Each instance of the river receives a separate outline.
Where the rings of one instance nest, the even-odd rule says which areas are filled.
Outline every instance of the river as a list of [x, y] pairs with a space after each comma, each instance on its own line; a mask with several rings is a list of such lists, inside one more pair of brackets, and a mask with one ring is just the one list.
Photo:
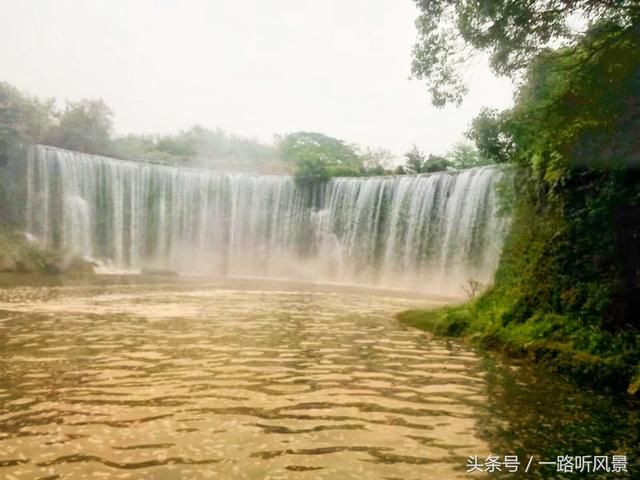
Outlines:
[[[451, 299], [370, 289], [261, 280], [97, 276], [93, 280], [0, 276], [0, 479], [134, 478], [139, 479], [416, 479], [483, 478], [483, 474], [467, 473], [470, 456], [518, 455], [521, 471], [532, 457], [529, 478], [556, 478], [556, 467], [537, 463], [556, 460], [556, 455], [605, 455], [637, 453], [638, 414], [613, 398], [577, 388], [553, 376], [477, 353], [460, 343], [437, 338], [399, 324], [393, 315], [407, 308], [437, 306]], [[626, 478], [610, 473], [601, 478]]]

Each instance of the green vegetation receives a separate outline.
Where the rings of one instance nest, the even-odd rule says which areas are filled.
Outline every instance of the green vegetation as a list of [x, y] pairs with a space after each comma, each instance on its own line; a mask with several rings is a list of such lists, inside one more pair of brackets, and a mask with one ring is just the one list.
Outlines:
[[276, 143], [283, 158], [289, 165], [299, 184], [309, 184], [325, 182], [333, 177], [348, 176], [388, 175], [395, 174], [418, 174], [470, 168], [495, 163], [486, 156], [481, 155], [473, 144], [458, 142], [446, 156], [426, 154], [415, 145], [404, 154], [405, 162], [392, 170], [389, 167], [392, 156], [388, 151], [367, 149], [362, 153], [356, 145], [351, 145], [341, 140], [320, 133], [308, 132], [298, 132], [277, 137]]
[[412, 150], [404, 155], [407, 160], [404, 166], [400, 166], [392, 170], [393, 155], [389, 151], [382, 149], [361, 148], [353, 144], [348, 144], [342, 140], [319, 133], [311, 132], [297, 132], [276, 137], [276, 144], [282, 156], [299, 184], [310, 184], [328, 181], [331, 177], [384, 175], [401, 174], [413, 174], [445, 170], [449, 165], [445, 159], [442, 164], [428, 163], [434, 156], [430, 155], [428, 160], [414, 145]]
[[87, 153], [105, 155], [124, 159], [209, 168], [252, 171], [264, 173], [281, 173], [285, 171], [281, 161], [279, 151], [273, 146], [261, 144], [257, 140], [226, 133], [220, 129], [212, 130], [197, 126], [173, 135], [160, 135], [152, 134], [113, 136], [113, 113], [102, 99], [84, 99], [74, 102], [66, 102], [64, 108], [58, 110], [54, 99], [43, 100], [24, 94], [9, 84], [0, 82], [0, 164], [5, 160], [10, 145], [17, 143], [39, 143]]
[[451, 167], [457, 170], [461, 170], [481, 166], [488, 165], [494, 163], [489, 157], [482, 155], [478, 149], [474, 145], [467, 143], [460, 142], [455, 144], [446, 157]]
[[52, 121], [53, 101], [42, 101], [25, 95], [10, 85], [4, 82], [0, 82], [0, 166], [7, 162], [8, 149], [13, 142], [40, 142], [45, 141]]
[[468, 143], [460, 142], [455, 144], [451, 150], [444, 156], [431, 154], [427, 155], [421, 151], [414, 145], [405, 155], [405, 163], [397, 167], [395, 171], [396, 174], [415, 174], [428, 173], [451, 170], [460, 170], [492, 164], [497, 162], [491, 160], [489, 156], [482, 155], [478, 149], [473, 145]]
[[286, 171], [280, 159], [280, 152], [273, 146], [263, 144], [254, 139], [243, 137], [228, 133], [221, 129], [211, 130], [197, 125], [176, 134], [162, 135], [128, 135], [112, 139], [111, 155], [117, 158], [217, 169], [221, 170], [250, 171], [264, 173], [282, 173]]
[[110, 153], [110, 144], [113, 128], [112, 122], [113, 112], [102, 100], [94, 100], [84, 99], [77, 102], [68, 102], [62, 112], [54, 112], [55, 121], [49, 127], [48, 137], [46, 143], [85, 153], [97, 153], [106, 154]]
[[84, 99], [77, 102], [67, 102], [64, 109], [58, 110], [53, 99], [43, 100], [26, 95], [5, 82], [0, 82], [0, 156], [6, 157], [9, 146], [15, 143], [42, 143], [87, 153], [108, 154], [111, 140], [113, 114], [109, 108], [102, 100]]
[[343, 141], [320, 133], [310, 132], [297, 132], [277, 137], [276, 142], [284, 160], [292, 165], [298, 183], [305, 184], [323, 182], [334, 176], [356, 176], [360, 174], [363, 168], [363, 161], [358, 155], [354, 146], [347, 144]]
[[[530, 64], [512, 109], [501, 113], [484, 109], [473, 123], [469, 134], [482, 154], [497, 162], [514, 163], [513, 194], [502, 200], [513, 214], [512, 227], [492, 289], [466, 305], [430, 312], [406, 312], [399, 317], [410, 324], [446, 335], [465, 335], [489, 347], [501, 347], [512, 353], [525, 353], [575, 377], [627, 388], [629, 393], [636, 394], [640, 383], [640, 250], [640, 58], [640, 11], [634, 2], [546, 2], [470, 2], [417, 2], [421, 9], [421, 40], [415, 51], [413, 72], [429, 81], [435, 104], [458, 100], [463, 88], [442, 83], [455, 64], [440, 62], [439, 53], [453, 47], [446, 38], [424, 28], [456, 17], [462, 37], [473, 47], [492, 52], [492, 64], [497, 73], [520, 75], [525, 64]], [[570, 15], [580, 10], [592, 23], [586, 31], [569, 37], [565, 27]], [[559, 49], [548, 48], [549, 42], [567, 40]]]
[[417, 148], [417, 146], [413, 145], [412, 149], [405, 153], [405, 163], [396, 169], [396, 173], [401, 174], [416, 174], [443, 171], [447, 170], [450, 165], [447, 159], [443, 157], [431, 154], [428, 156]]
[[496, 163], [507, 163], [513, 154], [511, 137], [507, 134], [506, 114], [502, 114], [494, 109], [483, 108], [479, 114], [472, 121], [471, 127], [467, 133], [468, 138], [474, 142], [478, 149], [478, 154]]
[[122, 159], [222, 170], [241, 171], [268, 174], [293, 174], [299, 184], [321, 183], [337, 176], [354, 176], [429, 173], [451, 169], [462, 169], [491, 163], [470, 144], [458, 143], [446, 156], [426, 155], [415, 147], [405, 154], [406, 162], [394, 169], [395, 158], [390, 152], [380, 148], [363, 147], [316, 132], [297, 132], [275, 136], [275, 145], [262, 144], [258, 140], [228, 133], [220, 129], [213, 130], [197, 125], [174, 134], [133, 134], [113, 136], [113, 112], [102, 99], [84, 99], [66, 103], [63, 109], [57, 108], [55, 99], [42, 100], [25, 94], [8, 84], [0, 81], [0, 166], [6, 158], [10, 145], [17, 143], [39, 143], [87, 153], [104, 155]]
[[94, 271], [92, 263], [75, 256], [45, 249], [32, 242], [23, 234], [18, 232], [12, 233], [5, 231], [0, 231], [0, 273], [34, 273], [57, 274], [63, 273], [70, 274], [92, 274]]
[[434, 105], [441, 106], [453, 102], [460, 102], [467, 90], [463, 77], [467, 65], [478, 51], [488, 53], [491, 67], [499, 75], [519, 75], [543, 51], [553, 45], [572, 45], [579, 34], [571, 25], [579, 20], [584, 24], [606, 21], [622, 29], [631, 28], [637, 24], [640, 7], [636, 0], [549, 0], [527, 1], [498, 0], [490, 1], [442, 0], [415, 0], [420, 13], [416, 21], [418, 39], [413, 50], [412, 72], [415, 77], [426, 81]]

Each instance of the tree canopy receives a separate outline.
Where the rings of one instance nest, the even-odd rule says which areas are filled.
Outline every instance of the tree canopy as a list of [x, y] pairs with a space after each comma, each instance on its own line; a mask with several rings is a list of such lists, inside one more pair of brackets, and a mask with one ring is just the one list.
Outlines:
[[113, 112], [102, 99], [83, 99], [76, 102], [67, 102], [64, 110], [57, 114], [57, 123], [51, 127], [48, 137], [49, 143], [80, 152], [110, 154], [110, 144], [113, 131]]
[[467, 142], [457, 142], [448, 153], [446, 157], [449, 164], [452, 168], [459, 170], [488, 165], [495, 162], [488, 157], [482, 155], [474, 145]]
[[474, 142], [478, 149], [479, 154], [495, 163], [504, 163], [509, 161], [513, 153], [513, 145], [511, 137], [507, 130], [506, 121], [506, 113], [501, 113], [494, 109], [483, 108], [477, 116], [472, 121], [471, 126], [467, 132], [467, 137]]
[[405, 153], [404, 172], [412, 174], [423, 173], [426, 171], [427, 157], [423, 152], [418, 149], [416, 145], [413, 145], [411, 150]]
[[273, 146], [264, 144], [252, 138], [243, 137], [226, 132], [220, 128], [213, 130], [197, 125], [174, 134], [158, 135], [127, 135], [113, 139], [113, 155], [122, 158], [179, 164], [186, 164], [208, 168], [259, 171], [265, 173], [283, 173], [278, 150]]
[[[493, 72], [515, 79], [518, 87], [513, 108], [500, 112], [486, 108], [475, 118], [466, 136], [476, 144], [480, 155], [495, 162], [512, 164], [498, 190], [498, 198], [513, 216], [493, 286], [463, 312], [486, 342], [528, 346], [540, 341], [547, 357], [571, 359], [566, 363], [579, 364], [581, 358], [589, 358], [585, 372], [601, 374], [604, 364], [615, 365], [615, 376], [630, 382], [629, 393], [636, 393], [640, 384], [640, 320], [640, 194], [640, 3], [636, 0], [495, 0], [415, 0], [421, 13], [417, 21], [419, 36], [414, 50], [413, 75], [427, 82], [434, 105], [460, 102], [466, 90], [459, 67], [479, 53], [488, 54]], [[451, 321], [464, 310], [451, 310]]]
[[341, 140], [319, 133], [302, 131], [276, 137], [276, 143], [285, 161], [293, 165], [295, 177], [299, 183], [310, 183], [323, 182], [334, 176], [356, 176], [360, 174], [363, 165], [362, 160], [358, 155], [354, 146], [348, 144]]
[[400, 166], [392, 153], [382, 148], [362, 147], [321, 133], [301, 131], [275, 137], [275, 145], [264, 144], [255, 139], [229, 133], [219, 128], [214, 130], [197, 125], [173, 134], [141, 134], [113, 135], [113, 112], [102, 99], [83, 99], [65, 102], [63, 109], [58, 107], [55, 99], [42, 100], [25, 94], [8, 84], [0, 82], [0, 154], [5, 155], [9, 142], [28, 143], [41, 143], [86, 153], [112, 156], [117, 158], [224, 170], [282, 174], [291, 172], [300, 183], [318, 183], [337, 176], [361, 176], [399, 174], [416, 174], [466, 168], [481, 165], [491, 156], [480, 154], [469, 146], [454, 145], [453, 149], [445, 156], [424, 153], [415, 146], [404, 155], [406, 162]]
[[34, 97], [27, 96], [14, 87], [5, 82], [0, 82], [0, 156], [4, 156], [9, 144], [14, 141], [23, 142], [43, 142], [48, 133], [54, 117], [53, 100], [42, 101]]
[[77, 101], [67, 101], [62, 109], [57, 106], [55, 99], [42, 100], [24, 93], [5, 82], [0, 82], [0, 161], [4, 159], [9, 145], [16, 143], [40, 143], [87, 153], [113, 156], [117, 158], [225, 169], [260, 171], [264, 173], [285, 173], [278, 151], [274, 146], [261, 143], [254, 139], [228, 133], [220, 129], [212, 130], [197, 125], [174, 134], [130, 134], [116, 137], [113, 132], [113, 112], [102, 99], [81, 99]]
[[516, 195], [510, 198], [514, 219], [510, 236], [496, 280], [500, 288], [507, 288], [506, 298], [512, 303], [504, 320], [522, 322], [535, 315], [552, 314], [566, 315], [583, 326], [616, 330], [638, 326], [638, 320], [630, 313], [640, 308], [640, 253], [637, 240], [640, 236], [640, 72], [640, 19], [623, 29], [618, 21], [606, 19], [594, 24], [570, 45], [541, 51], [531, 61], [512, 108], [503, 112], [485, 110], [474, 120], [469, 135], [477, 144], [481, 152], [497, 161], [509, 161], [516, 164]]
[[631, 28], [635, 25], [640, 14], [640, 3], [636, 0], [546, 0], [524, 1], [500, 0], [489, 1], [477, 0], [415, 0], [420, 13], [416, 21], [418, 38], [413, 50], [412, 72], [415, 78], [426, 80], [434, 105], [442, 106], [448, 103], [459, 103], [466, 92], [467, 88], [462, 77], [462, 67], [480, 52], [488, 53], [491, 67], [497, 74], [513, 76], [523, 72], [533, 59], [546, 48], [572, 45], [578, 33], [577, 24], [591, 25], [595, 22], [607, 21], [621, 31]]
[[413, 145], [411, 150], [405, 153], [405, 163], [396, 169], [396, 174], [416, 174], [437, 172], [441, 171], [445, 171], [451, 166], [449, 161], [444, 157], [432, 154], [428, 155], [418, 149], [416, 145]]
[[76, 102], [67, 102], [63, 110], [58, 110], [54, 99], [43, 100], [27, 95], [5, 82], [0, 82], [0, 151], [4, 151], [11, 142], [32, 143], [43, 143], [88, 153], [109, 154], [112, 131], [112, 121], [113, 113], [102, 99], [83, 99]]
[[396, 169], [396, 173], [401, 174], [413, 174], [430, 173], [449, 170], [459, 170], [477, 167], [494, 163], [489, 157], [482, 155], [474, 145], [466, 142], [457, 142], [445, 156], [430, 154], [426, 154], [413, 145], [412, 149], [405, 153], [405, 163]]

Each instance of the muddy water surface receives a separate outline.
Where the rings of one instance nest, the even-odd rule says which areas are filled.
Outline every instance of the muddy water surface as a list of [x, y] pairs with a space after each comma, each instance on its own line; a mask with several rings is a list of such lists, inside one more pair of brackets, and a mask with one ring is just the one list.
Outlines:
[[[470, 455], [546, 453], [543, 442], [555, 433], [554, 447], [575, 445], [579, 434], [567, 439], [560, 432], [578, 416], [590, 426], [595, 415], [609, 410], [566, 386], [552, 389], [573, 400], [574, 410], [554, 405], [545, 382], [523, 374], [520, 367], [496, 366], [459, 344], [437, 339], [398, 324], [393, 314], [407, 308], [443, 303], [442, 299], [429, 299], [356, 289], [247, 281], [102, 281], [95, 285], [33, 285], [0, 289], [0, 479], [134, 478], [139, 479], [281, 479], [393, 479], [468, 478], [465, 459]], [[607, 449], [612, 439], [595, 427], [593, 448]], [[559, 415], [559, 419], [542, 420], [546, 413]], [[511, 430], [519, 421], [521, 433]]]

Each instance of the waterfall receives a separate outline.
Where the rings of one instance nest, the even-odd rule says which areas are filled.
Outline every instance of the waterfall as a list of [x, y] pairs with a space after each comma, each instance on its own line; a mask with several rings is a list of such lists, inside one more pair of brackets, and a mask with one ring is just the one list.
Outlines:
[[188, 274], [279, 277], [310, 280], [342, 282], [424, 290], [445, 293], [460, 292], [461, 285], [470, 279], [489, 283], [498, 261], [509, 219], [497, 215], [496, 184], [504, 173], [496, 167], [483, 167], [460, 171], [411, 176], [336, 178], [322, 186], [301, 188], [288, 176], [234, 174], [118, 160], [42, 146], [30, 147], [25, 166], [25, 229], [46, 245], [110, 263], [120, 269], [138, 270], [146, 268], [166, 269]]

